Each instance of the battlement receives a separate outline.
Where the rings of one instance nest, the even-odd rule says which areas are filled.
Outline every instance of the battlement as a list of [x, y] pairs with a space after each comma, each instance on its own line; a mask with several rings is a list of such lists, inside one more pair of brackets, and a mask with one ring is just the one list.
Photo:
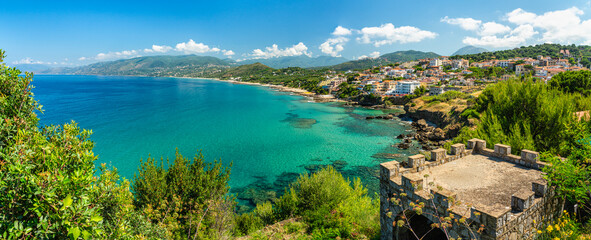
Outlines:
[[[485, 226], [482, 235], [495, 239], [517, 233], [522, 237], [529, 237], [531, 233], [526, 229], [535, 229], [542, 221], [541, 216], [555, 210], [548, 199], [553, 193], [549, 191], [540, 171], [547, 164], [539, 161], [539, 153], [523, 149], [520, 156], [511, 154], [511, 146], [496, 143], [493, 149], [487, 149], [485, 140], [471, 139], [465, 145], [460, 143], [452, 145], [449, 156], [445, 149], [436, 149], [431, 151], [429, 160], [422, 154], [410, 156], [403, 162], [392, 161], [380, 164], [381, 200], [383, 198], [382, 209], [399, 211], [403, 207], [393, 205], [387, 201], [390, 197], [404, 195], [407, 202], [425, 202], [427, 215], [450, 216], [469, 219], [475, 224]], [[456, 237], [471, 238], [458, 229]], [[388, 224], [389, 218], [382, 216], [382, 224]], [[434, 217], [431, 222], [439, 222]]]

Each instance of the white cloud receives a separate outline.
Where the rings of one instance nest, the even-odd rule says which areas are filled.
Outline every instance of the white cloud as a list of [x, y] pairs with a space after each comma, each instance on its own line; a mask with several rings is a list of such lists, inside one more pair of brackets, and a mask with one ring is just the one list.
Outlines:
[[255, 59], [264, 59], [278, 57], [293, 56], [297, 56], [304, 55], [311, 56], [311, 54], [307, 52], [308, 48], [301, 42], [297, 44], [287, 48], [281, 49], [278, 48], [278, 45], [274, 44], [270, 47], [266, 47], [265, 50], [257, 49], [253, 50], [250, 55]]
[[454, 25], [459, 25], [462, 29], [472, 31], [478, 30], [482, 22], [481, 20], [477, 20], [472, 18], [450, 18], [446, 16], [439, 21]]
[[396, 27], [391, 23], [381, 25], [380, 27], [366, 27], [360, 30], [362, 36], [357, 39], [363, 43], [369, 44], [370, 43], [377, 47], [384, 45], [396, 43], [403, 43], [419, 42], [425, 39], [431, 38], [435, 38], [437, 34], [433, 32], [422, 30], [418, 28], [410, 26], [406, 26]]
[[222, 50], [223, 54], [223, 55], [231, 57], [232, 56], [236, 54], [231, 50]]
[[337, 26], [332, 34], [333, 35], [338, 36], [342, 36], [351, 35], [352, 33], [353, 32], [349, 29], [345, 28], [341, 26]]
[[585, 13], [576, 7], [572, 7], [564, 10], [550, 11], [540, 15], [526, 11], [520, 8], [514, 10], [506, 15], [508, 21], [515, 24], [520, 25], [528, 24], [543, 30], [541, 42], [573, 43], [590, 42], [591, 40], [591, 20], [583, 20], [579, 17]]
[[139, 52], [136, 50], [124, 50], [126, 51], [115, 52], [101, 53], [97, 54], [94, 58], [96, 60], [101, 60], [116, 59], [127, 58], [136, 57], [140, 57]]
[[344, 44], [349, 41], [349, 39], [344, 37], [338, 37], [334, 38], [330, 38], [326, 41], [320, 45], [319, 49], [324, 53], [330, 55], [334, 57], [340, 57], [339, 52], [343, 51], [344, 49]]
[[48, 62], [44, 61], [35, 60], [31, 58], [28, 57], [23, 59], [15, 61], [12, 62], [13, 65], [22, 64], [41, 65], [59, 65], [63, 66], [72, 65], [74, 64], [67, 62], [67, 59], [64, 61], [59, 62], [55, 61], [54, 62], [46, 61]]
[[53, 64], [50, 62], [45, 62], [32, 59], [28, 57], [20, 60], [14, 61], [13, 60], [12, 64], [44, 64]]
[[187, 54], [214, 52], [218, 52], [222, 50], [219, 49], [214, 47], [212, 48], [202, 43], [197, 43], [193, 40], [191, 39], [187, 42], [178, 43], [175, 48], [176, 51], [183, 52]]
[[[460, 27], [473, 31], [481, 37], [465, 37], [462, 43], [474, 45], [493, 47], [514, 47], [528, 43], [550, 43], [573, 44], [591, 44], [591, 19], [580, 19], [584, 15], [584, 11], [576, 7], [573, 7], [563, 10], [550, 11], [539, 14], [534, 13], [518, 8], [504, 15], [503, 20], [514, 25], [513, 30], [511, 27], [495, 22], [489, 22], [482, 24], [480, 20], [469, 19], [472, 24], [468, 27], [456, 18], [445, 17], [441, 21], [451, 24], [460, 25]], [[536, 37], [537, 33], [541, 33], [541, 37]]]
[[380, 56], [380, 52], [378, 51], [377, 51], [370, 53], [369, 57], [370, 56], [372, 58], [378, 58]]
[[490, 47], [494, 48], [509, 47], [516, 47], [525, 43], [529, 39], [537, 33], [531, 25], [523, 25], [518, 27], [513, 30], [507, 35], [500, 37], [493, 35], [483, 36], [479, 38], [469, 37], [464, 38], [463, 43], [469, 45]]
[[155, 53], [153, 52], [160, 53], [165, 53], [173, 49], [172, 47], [164, 45], [152, 45], [152, 48], [150, 49], [144, 49], [144, 52], [149, 53]]
[[488, 36], [500, 34], [510, 32], [511, 28], [507, 26], [494, 22], [489, 22], [482, 24], [482, 26], [479, 31], [478, 34], [482, 36]]

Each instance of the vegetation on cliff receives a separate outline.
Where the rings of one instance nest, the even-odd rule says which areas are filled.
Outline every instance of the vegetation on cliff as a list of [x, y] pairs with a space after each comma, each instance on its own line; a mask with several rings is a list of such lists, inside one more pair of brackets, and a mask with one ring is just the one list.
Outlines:
[[[0, 238], [5, 239], [227, 239], [253, 232], [267, 225], [283, 219], [301, 219], [290, 225], [290, 231], [299, 231], [303, 239], [325, 239], [340, 236], [356, 239], [376, 236], [379, 232], [378, 203], [367, 195], [367, 191], [358, 180], [350, 182], [334, 169], [324, 169], [312, 175], [302, 175], [282, 197], [273, 203], [267, 202], [258, 206], [253, 212], [240, 215], [235, 213], [235, 200], [228, 192], [229, 165], [224, 165], [219, 161], [206, 161], [200, 153], [189, 159], [177, 153], [174, 160], [156, 160], [150, 157], [142, 163], [132, 182], [121, 178], [116, 170], [103, 165], [96, 169], [94, 163], [97, 158], [93, 152], [94, 143], [89, 140], [92, 131], [80, 129], [74, 122], [58, 126], [47, 126], [39, 128], [36, 111], [41, 111], [41, 106], [33, 99], [32, 74], [21, 75], [19, 70], [0, 65], [0, 191]], [[4, 54], [0, 50], [0, 64]]]
[[[578, 46], [574, 45], [546, 44], [538, 44], [540, 45], [524, 46], [508, 50], [478, 53], [479, 54], [460, 55], [452, 56], [451, 59], [466, 59], [475, 62], [477, 62], [494, 59], [498, 60], [519, 57], [524, 57], [535, 58], [540, 55], [542, 56], [556, 58], [572, 58], [574, 59], [581, 58], [580, 63], [587, 67], [591, 62], [588, 60], [591, 56], [591, 46], [580, 45]], [[559, 50], [569, 50], [570, 56], [561, 55]]]

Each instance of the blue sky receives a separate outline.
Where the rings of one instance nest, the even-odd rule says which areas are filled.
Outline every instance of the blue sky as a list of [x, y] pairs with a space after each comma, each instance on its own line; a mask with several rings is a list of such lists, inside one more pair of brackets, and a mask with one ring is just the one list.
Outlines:
[[21, 1], [0, 1], [0, 48], [7, 52], [8, 64], [31, 63], [47, 64], [56, 66], [79, 65], [100, 61], [161, 54], [194, 54], [236, 59], [264, 58], [299, 55], [320, 56], [340, 56], [350, 59], [412, 49], [447, 55], [468, 44], [495, 50], [547, 42], [570, 44], [591, 44], [591, 1], [504, 1], [399, 1], [395, 0], [379, 1], [318, 0], [292, 1], [269, 0], [251, 1], [107, 1]]

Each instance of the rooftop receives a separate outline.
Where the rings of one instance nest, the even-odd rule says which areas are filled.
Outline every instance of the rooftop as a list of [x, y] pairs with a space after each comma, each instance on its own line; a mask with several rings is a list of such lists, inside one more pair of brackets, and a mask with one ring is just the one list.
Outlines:
[[474, 155], [469, 155], [454, 161], [429, 168], [417, 173], [403, 174], [411, 178], [422, 177], [425, 190], [429, 185], [431, 189], [439, 186], [456, 194], [456, 201], [461, 202], [454, 208], [463, 208], [467, 209], [467, 206], [471, 206], [495, 216], [511, 209], [511, 196], [517, 192], [524, 190], [531, 190], [532, 186], [532, 182], [543, 181], [542, 176], [539, 170], [524, 167], [517, 164], [505, 161], [499, 158], [476, 154]]

